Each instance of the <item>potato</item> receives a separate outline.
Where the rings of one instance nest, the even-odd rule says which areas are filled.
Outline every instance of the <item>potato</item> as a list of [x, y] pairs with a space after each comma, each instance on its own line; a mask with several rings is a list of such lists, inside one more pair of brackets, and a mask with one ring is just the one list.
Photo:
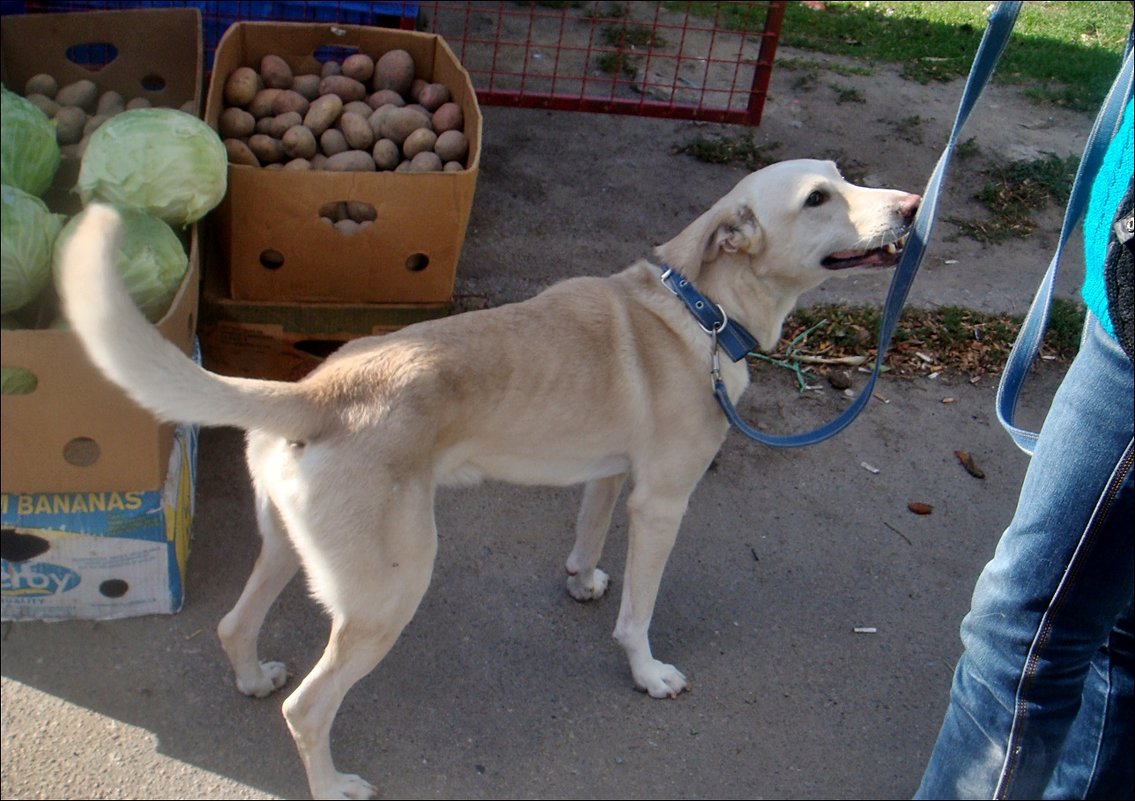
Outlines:
[[374, 159], [367, 151], [349, 150], [328, 157], [325, 168], [330, 171], [375, 171], [376, 167]]
[[59, 89], [58, 83], [52, 75], [44, 73], [40, 73], [32, 76], [25, 84], [24, 95], [28, 96], [36, 94], [42, 95], [53, 100]]
[[417, 97], [419, 103], [432, 113], [445, 103], [450, 102], [451, 98], [449, 90], [445, 85], [438, 83], [430, 83], [423, 87]]
[[362, 100], [367, 96], [366, 87], [360, 82], [352, 78], [342, 75], [333, 75], [321, 79], [319, 90], [321, 95], [335, 94], [339, 96], [344, 103], [357, 100]]
[[243, 140], [231, 138], [223, 140], [228, 156], [229, 163], [248, 166], [257, 167], [261, 166], [259, 161], [248, 145]]
[[344, 152], [350, 149], [344, 136], [342, 131], [337, 128], [329, 128], [320, 137], [320, 147], [323, 154], [328, 157], [340, 153]]
[[92, 80], [82, 79], [60, 88], [54, 99], [61, 106], [78, 106], [88, 113], [92, 113], [96, 110], [99, 93], [98, 87]]
[[34, 93], [27, 96], [26, 99], [45, 113], [49, 118], [53, 118], [57, 113], [60, 107], [52, 98], [42, 94]]
[[302, 124], [303, 119], [299, 113], [292, 111], [262, 120], [261, 123], [267, 123], [261, 128], [258, 123], [258, 132], [265, 133], [275, 139], [281, 139], [286, 131], [295, 126]]
[[413, 159], [419, 153], [433, 150], [438, 138], [436, 134], [427, 128], [419, 128], [411, 133], [406, 139], [402, 146], [402, 152], [405, 158]]
[[428, 128], [431, 124], [429, 116], [411, 107], [403, 107], [394, 109], [386, 115], [382, 122], [380, 133], [383, 138], [388, 138], [401, 145], [412, 132], [420, 128]]
[[372, 150], [372, 156], [379, 170], [392, 170], [397, 167], [401, 160], [401, 155], [399, 147], [396, 143], [388, 139], [379, 139], [375, 144]]
[[346, 236], [350, 236], [358, 233], [361, 227], [359, 223], [349, 219], [341, 220], [334, 223], [333, 227], [342, 234]]
[[224, 86], [223, 94], [225, 105], [244, 107], [251, 103], [257, 92], [263, 88], [263, 84], [258, 73], [250, 67], [238, 67], [229, 75]]
[[373, 112], [373, 108], [367, 103], [363, 101], [352, 101], [344, 104], [343, 113], [352, 113], [359, 114], [366, 118]]
[[290, 89], [294, 78], [293, 72], [289, 64], [281, 56], [269, 54], [262, 58], [260, 64], [260, 75], [265, 88]]
[[442, 162], [436, 153], [429, 151], [424, 151], [414, 156], [410, 161], [409, 171], [414, 172], [434, 172], [442, 170]]
[[398, 107], [393, 105], [387, 104], [375, 110], [368, 118], [368, 122], [375, 134], [376, 138], [381, 138], [381, 131], [386, 117]]
[[297, 112], [302, 116], [306, 113], [310, 105], [310, 101], [299, 93], [291, 89], [285, 89], [275, 96], [272, 102], [272, 114], [278, 115], [290, 112]]
[[83, 136], [85, 137], [90, 135], [113, 115], [107, 114], [95, 114], [88, 117], [83, 127]]
[[347, 214], [348, 218], [356, 222], [361, 223], [373, 221], [377, 219], [377, 213], [375, 207], [368, 203], [359, 201], [347, 201], [346, 206]]
[[322, 66], [320, 73], [321, 77], [326, 77], [341, 74], [341, 64], [337, 61], [332, 60], [324, 63]]
[[310, 171], [313, 169], [311, 161], [305, 158], [295, 158], [283, 164], [283, 169], [286, 170]]
[[391, 89], [403, 96], [409, 90], [415, 77], [415, 67], [412, 56], [404, 49], [395, 49], [384, 54], [376, 61], [372, 83], [373, 90]]
[[102, 93], [97, 103], [95, 113], [100, 114], [113, 115], [119, 113], [125, 109], [125, 99], [120, 93], [111, 90]]
[[321, 96], [311, 103], [307, 113], [304, 117], [304, 123], [317, 137], [334, 124], [340, 115], [344, 105], [342, 99], [335, 94]]
[[405, 106], [405, 100], [401, 95], [394, 91], [389, 89], [385, 89], [374, 92], [367, 98], [367, 102], [374, 110], [386, 105]]
[[[152, 107], [152, 103], [147, 98], [141, 97], [133, 98], [126, 103], [125, 109], [129, 110]], [[193, 114], [196, 115], [196, 111], [194, 108]], [[192, 104], [194, 101], [187, 101]]]
[[81, 108], [77, 106], [61, 106], [55, 116], [56, 126], [56, 137], [59, 144], [64, 145], [77, 144], [82, 138], [84, 134], [84, 127], [88, 118], [87, 113]]
[[222, 139], [233, 138], [244, 138], [250, 136], [255, 131], [256, 121], [252, 114], [236, 106], [224, 109], [218, 121], [218, 128]]
[[323, 204], [318, 211], [319, 216], [323, 217], [333, 222], [343, 219], [347, 219], [349, 215], [348, 210], [348, 203], [344, 201], [334, 201]]
[[444, 132], [437, 137], [436, 143], [433, 149], [443, 162], [452, 161], [463, 161], [468, 153], [468, 140], [463, 132], [454, 130]]
[[317, 151], [317, 143], [312, 131], [301, 124], [296, 124], [287, 129], [282, 136], [281, 141], [285, 154], [292, 159], [311, 159]]
[[445, 163], [443, 167], [443, 172], [460, 172], [465, 169], [465, 165], [457, 161], [451, 161]]
[[249, 138], [248, 146], [263, 165], [275, 163], [283, 160], [285, 155], [283, 146], [281, 141], [270, 136], [262, 134], [255, 134]]
[[272, 106], [276, 97], [282, 90], [278, 88], [263, 88], [258, 91], [248, 105], [247, 109], [255, 118], [259, 119], [270, 116], [274, 116], [272, 113]]
[[454, 102], [448, 102], [441, 105], [433, 114], [431, 119], [433, 126], [435, 132], [440, 133], [450, 130], [462, 130], [464, 122], [463, 117], [463, 112], [460, 106]]
[[365, 84], [370, 81], [373, 75], [375, 64], [374, 59], [368, 55], [363, 53], [356, 53], [343, 60], [341, 64], [341, 74], [354, 79]]
[[365, 117], [359, 114], [347, 112], [341, 116], [338, 126], [350, 148], [354, 150], [368, 150], [374, 145], [375, 135]]
[[322, 76], [310, 74], [305, 74], [301, 75], [296, 75], [293, 80], [292, 90], [297, 92], [306, 98], [309, 102], [315, 100], [319, 95], [319, 84]]

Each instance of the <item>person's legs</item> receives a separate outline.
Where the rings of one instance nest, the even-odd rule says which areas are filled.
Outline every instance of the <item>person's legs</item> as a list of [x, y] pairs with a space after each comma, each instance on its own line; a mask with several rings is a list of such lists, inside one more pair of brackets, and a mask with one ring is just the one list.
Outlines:
[[1090, 664], [1132, 602], [1135, 573], [1131, 516], [1132, 370], [1130, 360], [1091, 317], [1079, 353], [1054, 399], [1021, 491], [1015, 515], [976, 584], [970, 611], [962, 622], [963, 654], [956, 669], [949, 706], [916, 798], [1039, 798], [1060, 759], [1089, 761], [1093, 756], [1063, 752], [1064, 741], [1077, 717]]

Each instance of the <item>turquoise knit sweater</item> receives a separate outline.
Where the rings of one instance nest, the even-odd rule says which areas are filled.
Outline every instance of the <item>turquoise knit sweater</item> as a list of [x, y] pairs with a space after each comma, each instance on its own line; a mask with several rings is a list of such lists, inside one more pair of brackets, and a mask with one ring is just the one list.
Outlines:
[[1129, 101], [1124, 111], [1118, 131], [1109, 146], [1099, 172], [1092, 185], [1088, 206], [1083, 222], [1085, 269], [1085, 279], [1082, 289], [1082, 297], [1087, 307], [1113, 338], [1115, 334], [1108, 310], [1107, 295], [1104, 280], [1104, 265], [1112, 225], [1116, 210], [1133, 176], [1133, 152], [1135, 148], [1135, 137], [1133, 133], [1133, 103]]

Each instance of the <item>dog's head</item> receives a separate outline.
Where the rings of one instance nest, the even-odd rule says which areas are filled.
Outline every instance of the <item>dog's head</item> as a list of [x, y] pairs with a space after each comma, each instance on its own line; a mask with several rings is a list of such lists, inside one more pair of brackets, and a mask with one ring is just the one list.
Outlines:
[[751, 327], [765, 349], [774, 346], [783, 319], [800, 295], [832, 276], [892, 267], [898, 262], [905, 238], [921, 200], [919, 196], [900, 191], [862, 187], [846, 182], [832, 161], [792, 160], [772, 165], [746, 176], [732, 190], [672, 240], [657, 248], [658, 258], [692, 280], [713, 299], [728, 306], [731, 300], [741, 305], [735, 310]]

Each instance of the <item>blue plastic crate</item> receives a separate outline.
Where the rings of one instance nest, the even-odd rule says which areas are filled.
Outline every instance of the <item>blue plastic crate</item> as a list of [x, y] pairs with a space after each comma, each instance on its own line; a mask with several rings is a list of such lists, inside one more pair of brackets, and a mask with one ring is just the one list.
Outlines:
[[[113, 2], [109, 0], [27, 0], [19, 3], [4, 3], [4, 13], [85, 11], [94, 10], [116, 10], [129, 7], [146, 8], [195, 7], [201, 11], [205, 66], [207, 70], [211, 70], [215, 48], [228, 27], [238, 21], [333, 22], [348, 24], [382, 26], [398, 26], [417, 19], [420, 3], [401, 0], [237, 0], [230, 2], [215, 0], [139, 0], [135, 2]], [[85, 63], [104, 63], [107, 57], [101, 53], [91, 53]]]

